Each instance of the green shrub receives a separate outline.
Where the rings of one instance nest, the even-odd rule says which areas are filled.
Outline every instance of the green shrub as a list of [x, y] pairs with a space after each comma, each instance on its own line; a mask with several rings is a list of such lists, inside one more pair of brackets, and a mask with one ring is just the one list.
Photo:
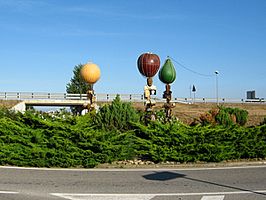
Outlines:
[[234, 113], [236, 117], [236, 121], [239, 125], [244, 126], [246, 123], [248, 119], [248, 111], [242, 109], [236, 108], [235, 107]]
[[217, 122], [220, 125], [229, 126], [233, 125], [233, 121], [230, 114], [226, 109], [221, 109], [221, 107], [218, 113], [215, 117], [216, 124]]
[[18, 112], [16, 112], [12, 110], [5, 108], [0, 108], [0, 118], [5, 117], [9, 118], [13, 120], [18, 120], [23, 116], [22, 113]]
[[233, 108], [229, 107], [219, 106], [218, 109], [213, 109], [206, 113], [201, 115], [200, 118], [202, 126], [203, 125], [210, 125], [208, 124], [217, 125], [221, 125], [229, 127], [235, 124], [242, 126], [243, 126], [246, 124], [248, 117], [248, 112], [245, 110], [237, 108]]
[[222, 110], [231, 115], [231, 118], [235, 117], [235, 123], [240, 124], [238, 125], [244, 126], [246, 124], [248, 117], [248, 112], [245, 110], [238, 108], [222, 107], [220, 107], [220, 110]]
[[266, 158], [266, 126], [250, 127], [251, 128], [234, 126], [230, 128], [223, 126], [202, 126], [188, 127], [184, 125], [176, 123], [170, 124], [164, 124], [156, 122], [147, 126], [148, 127], [136, 123], [135, 130], [136, 134], [139, 138], [137, 141], [137, 155], [142, 159], [147, 159], [156, 162], [170, 161], [185, 162], [205, 161], [208, 162], [219, 162], [224, 160], [258, 158]]
[[94, 121], [95, 125], [105, 130], [129, 130], [130, 128], [130, 123], [139, 121], [139, 116], [137, 112], [133, 107], [131, 103], [121, 101], [119, 95], [117, 95], [110, 105], [108, 104], [107, 104], [100, 108], [99, 112], [96, 115]]
[[[175, 161], [178, 162], [195, 162], [199, 161], [212, 162], [219, 162], [224, 160], [258, 158], [266, 159], [266, 124], [255, 127], [223, 126], [231, 122], [227, 115], [233, 111], [221, 111], [219, 119], [223, 125], [210, 126], [187, 126], [177, 121], [166, 123], [162, 121], [152, 121], [147, 126], [137, 121], [133, 122], [127, 121], [128, 124], [123, 124], [128, 131], [118, 130], [118, 126], [114, 126], [113, 130], [102, 129], [95, 124], [94, 119], [97, 113], [91, 113], [84, 116], [78, 116], [73, 118], [71, 123], [62, 116], [61, 118], [53, 117], [31, 112], [23, 114], [17, 113], [13, 113], [7, 114], [7, 111], [0, 110], [0, 165], [32, 166], [39, 167], [94, 167], [100, 163], [109, 163], [119, 160], [126, 160], [138, 158], [155, 162]], [[120, 108], [116, 110], [124, 110]]]
[[265, 116], [263, 120], [260, 124], [261, 125], [262, 125], [266, 124], [266, 118]]

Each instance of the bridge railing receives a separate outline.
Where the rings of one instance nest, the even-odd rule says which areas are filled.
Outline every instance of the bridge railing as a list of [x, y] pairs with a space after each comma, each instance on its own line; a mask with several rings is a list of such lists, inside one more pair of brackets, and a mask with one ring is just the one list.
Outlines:
[[33, 92], [35, 93], [27, 92], [0, 92], [0, 99], [3, 100], [28, 100], [32, 99], [41, 100], [45, 99], [50, 100], [48, 99], [61, 100], [85, 100], [87, 99], [87, 95], [85, 94], [76, 94], [58, 93], [47, 93]]
[[[61, 93], [57, 93], [25, 92], [0, 92], [0, 100], [55, 100], [87, 100], [87, 94], [77, 94]], [[192, 103], [216, 103], [218, 99], [214, 98], [184, 98], [186, 97], [180, 98], [174, 98], [173, 96], [172, 100], [173, 102]], [[243, 99], [223, 98], [219, 98], [219, 103], [265, 103], [265, 99]], [[120, 97], [122, 101], [143, 102], [145, 97], [141, 94], [118, 94]], [[95, 94], [97, 101], [111, 101], [118, 95], [116, 94], [106, 94], [98, 93], [100, 94]], [[165, 102], [165, 99], [155, 97], [156, 102]]]
[[[35, 93], [27, 92], [0, 92], [0, 100], [46, 100], [44, 99], [51, 100], [87, 100], [87, 94], [79, 94], [59, 93], [47, 93], [33, 92]], [[119, 95], [122, 101], [143, 101], [144, 97], [140, 94], [118, 94]], [[118, 95], [116, 94], [95, 94], [97, 101], [111, 101]]]
[[114, 100], [117, 95], [119, 95], [120, 99], [123, 101], [125, 101], [140, 102], [144, 101], [144, 99], [143, 95], [139, 94], [96, 94], [97, 101], [110, 101]]

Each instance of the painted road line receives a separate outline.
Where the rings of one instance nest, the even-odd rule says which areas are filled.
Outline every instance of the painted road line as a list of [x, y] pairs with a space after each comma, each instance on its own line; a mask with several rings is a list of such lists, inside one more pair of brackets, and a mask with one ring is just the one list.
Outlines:
[[[222, 192], [213, 192], [193, 193], [166, 193], [146, 194], [87, 194], [83, 193], [79, 194], [72, 193], [50, 193], [50, 195], [60, 197], [71, 200], [101, 200], [99, 199], [108, 200], [123, 200], [121, 199], [129, 200], [133, 200], [137, 199], [142, 200], [149, 200], [157, 196], [202, 196], [206, 199], [201, 199], [204, 200], [223, 200], [225, 194], [226, 195], [235, 195], [244, 194], [261, 193], [266, 194], [266, 190], [259, 190], [255, 191], [242, 191]], [[212, 198], [207, 198], [210, 197]]]
[[71, 200], [149, 200], [155, 197], [155, 195], [147, 194], [52, 194], [52, 195], [63, 198]]
[[223, 195], [221, 196], [204, 196], [200, 199], [203, 200], [222, 200], [226, 197]]
[[18, 194], [20, 192], [8, 191], [0, 191], [0, 194]]

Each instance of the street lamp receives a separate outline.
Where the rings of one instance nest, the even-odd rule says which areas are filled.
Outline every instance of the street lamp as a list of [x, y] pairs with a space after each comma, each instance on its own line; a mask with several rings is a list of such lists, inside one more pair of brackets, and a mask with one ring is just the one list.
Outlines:
[[215, 71], [214, 74], [215, 72], [216, 80], [216, 101], [217, 105], [219, 105], [218, 94], [218, 77], [219, 71]]

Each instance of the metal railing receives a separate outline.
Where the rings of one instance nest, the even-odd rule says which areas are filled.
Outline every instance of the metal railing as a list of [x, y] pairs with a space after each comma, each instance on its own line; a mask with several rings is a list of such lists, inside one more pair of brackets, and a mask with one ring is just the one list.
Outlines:
[[[79, 94], [59, 93], [48, 93], [32, 92], [34, 93], [28, 92], [0, 92], [0, 100], [22, 100], [20, 101], [27, 100], [77, 100], [87, 100], [87, 94]], [[112, 101], [118, 95], [119, 95], [122, 101], [132, 101], [136, 102], [139, 101], [143, 101], [143, 95], [139, 94], [95, 94], [97, 101]]]
[[[0, 100], [22, 100], [20, 101], [27, 100], [87, 100], [87, 94], [77, 94], [61, 93], [27, 92], [0, 92]], [[145, 97], [141, 94], [105, 94], [99, 93], [101, 94], [95, 94], [97, 101], [102, 101], [106, 102], [111, 101], [118, 95], [119, 95], [122, 101], [143, 102]], [[185, 98], [173, 98], [172, 100], [173, 102], [192, 103], [216, 103], [217, 99], [215, 98], [187, 98], [183, 97]], [[219, 103], [265, 103], [265, 99], [243, 99], [223, 98], [219, 98]], [[155, 97], [156, 102], [165, 102], [165, 100], [161, 98]]]
[[23, 100], [38, 99], [42, 100], [45, 99], [49, 100], [50, 99], [55, 99], [62, 100], [66, 99], [75, 100], [82, 100], [87, 98], [87, 95], [80, 94], [76, 94], [58, 93], [43, 93], [37, 92], [33, 93], [27, 92], [0, 92], [0, 99], [5, 100]]

